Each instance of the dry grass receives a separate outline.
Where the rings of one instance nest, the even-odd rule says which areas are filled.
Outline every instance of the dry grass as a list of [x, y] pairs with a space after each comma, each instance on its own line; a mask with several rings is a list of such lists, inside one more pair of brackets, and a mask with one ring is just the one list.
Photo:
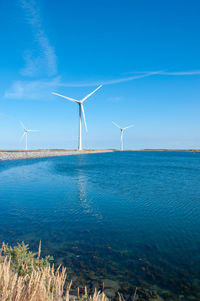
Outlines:
[[[11, 263], [9, 259], [5, 257], [0, 264], [0, 300], [3, 301], [67, 301], [75, 299], [75, 297], [70, 297], [70, 293], [71, 283], [66, 286], [66, 269], [62, 267], [55, 270], [53, 266], [46, 267], [42, 270], [37, 270], [33, 269], [32, 274], [24, 276], [20, 276], [16, 273], [12, 271], [11, 267]], [[96, 289], [92, 296], [89, 296], [85, 287], [85, 293], [80, 297], [79, 295], [76, 299], [82, 300], [95, 301], [106, 301], [107, 299], [104, 293], [97, 292]]]
[[[55, 270], [54, 266], [47, 262], [47, 265], [36, 265], [33, 259], [36, 254], [38, 261], [43, 259], [39, 259], [41, 251], [41, 242], [39, 246], [38, 253], [26, 252], [26, 245], [23, 244], [13, 248], [7, 246], [3, 243], [2, 247], [0, 250], [0, 301], [67, 301], [71, 300], [92, 301], [106, 301], [107, 299], [104, 293], [95, 291], [92, 296], [89, 296], [86, 287], [83, 294], [79, 296], [79, 290], [77, 298], [70, 296], [70, 289], [73, 282], [67, 283], [66, 279], [67, 277], [66, 268], [60, 266]], [[24, 253], [26, 258], [21, 264], [20, 270], [16, 269], [16, 265], [13, 264], [13, 258], [9, 256], [6, 256], [8, 250], [15, 251], [14, 255], [19, 257], [17, 261], [18, 265]], [[32, 259], [31, 270], [30, 267], [30, 257]], [[28, 263], [28, 269], [27, 266], [27, 261]]]
[[[41, 252], [41, 241], [37, 253], [33, 253], [29, 250], [28, 246], [23, 243], [18, 245], [13, 248], [3, 243], [0, 252], [0, 301], [73, 301], [77, 300], [82, 301], [109, 301], [104, 292], [95, 290], [93, 294], [89, 295], [86, 286], [81, 295], [78, 287], [77, 292], [77, 296], [71, 296], [70, 293], [72, 282], [67, 283], [67, 279], [66, 268], [60, 266], [55, 270], [54, 265], [49, 263], [49, 255], [45, 258], [40, 258]], [[122, 295], [118, 292], [118, 297], [119, 301], [125, 301]], [[136, 296], [137, 288], [136, 289], [132, 301], [136, 301]]]
[[66, 279], [66, 272], [64, 268], [61, 271], [57, 270], [55, 271], [53, 266], [44, 268], [42, 271], [33, 269], [31, 275], [21, 276], [11, 270], [11, 261], [6, 258], [4, 258], [0, 264], [0, 300], [5, 301], [27, 301], [31, 300], [35, 301], [60, 300], [67, 300], [67, 293], [64, 299], [60, 299], [64, 295], [63, 291]]

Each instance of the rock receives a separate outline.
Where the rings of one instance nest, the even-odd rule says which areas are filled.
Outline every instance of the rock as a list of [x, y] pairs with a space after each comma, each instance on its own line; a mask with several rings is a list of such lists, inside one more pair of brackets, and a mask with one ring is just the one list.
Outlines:
[[98, 279], [97, 275], [93, 274], [95, 273], [90, 272], [89, 277], [90, 279], [96, 281]]
[[198, 299], [194, 296], [187, 296], [187, 300], [190, 301], [188, 300], [192, 301], [196, 301]]
[[159, 296], [155, 296], [157, 297], [151, 298], [150, 297], [149, 301], [164, 301], [164, 299]]
[[108, 288], [104, 290], [105, 295], [109, 298], [114, 298], [115, 296], [115, 292], [116, 294], [115, 290], [111, 289], [112, 288]]
[[194, 278], [192, 281], [192, 286], [196, 287], [194, 288], [199, 288], [200, 286], [200, 279]]
[[100, 287], [98, 282], [96, 281], [92, 281], [91, 284], [91, 288], [93, 292], [96, 288], [97, 291], [99, 291]]
[[116, 291], [119, 289], [119, 283], [116, 281], [114, 281], [109, 279], [104, 279], [103, 281], [105, 290], [107, 288], [111, 288]]
[[73, 295], [70, 294], [69, 296], [69, 300], [71, 301], [75, 300], [76, 301], [78, 300], [77, 296]]

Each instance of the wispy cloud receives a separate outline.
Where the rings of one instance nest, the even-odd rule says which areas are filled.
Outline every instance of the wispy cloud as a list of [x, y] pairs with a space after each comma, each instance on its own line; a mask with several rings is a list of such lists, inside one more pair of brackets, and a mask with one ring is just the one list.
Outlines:
[[44, 31], [40, 15], [40, 11], [35, 0], [19, 0], [24, 12], [27, 23], [31, 25], [32, 30], [35, 40], [38, 44], [39, 48], [37, 55], [32, 51], [25, 51], [24, 58], [26, 63], [25, 67], [21, 70], [21, 74], [25, 76], [52, 76], [56, 74], [57, 70], [56, 57], [54, 49], [50, 44], [49, 40]]
[[200, 75], [200, 70], [194, 70], [192, 71], [186, 71], [170, 72], [166, 71], [159, 73], [162, 75], [167, 75], [182, 76], [196, 75]]
[[5, 98], [16, 99], [40, 99], [50, 97], [51, 91], [63, 87], [90, 87], [100, 85], [98, 84], [109, 85], [114, 84], [121, 83], [142, 78], [153, 75], [153, 74], [157, 74], [159, 72], [151, 72], [151, 73], [140, 75], [133, 76], [129, 77], [110, 80], [104, 81], [106, 80], [102, 80], [90, 82], [74, 82], [68, 83], [61, 81], [61, 77], [59, 77], [53, 78], [49, 80], [45, 80], [21, 81], [23, 80], [16, 81], [12, 84], [10, 88], [6, 90], [4, 96]]
[[148, 77], [153, 76], [161, 76], [165, 75], [174, 76], [191, 76], [200, 75], [200, 70], [194, 71], [182, 71], [176, 72], [156, 71], [144, 73], [138, 72], [134, 72], [138, 74], [133, 76], [118, 78], [119, 79], [103, 80], [90, 81], [70, 82], [63, 82], [60, 77], [52, 78], [49, 80], [24, 81], [15, 81], [11, 86], [5, 93], [4, 96], [5, 98], [20, 99], [46, 99], [50, 97], [52, 91], [57, 89], [57, 90], [63, 87], [89, 87], [96, 86], [100, 84], [107, 85], [113, 85], [135, 80], [137, 80]]
[[61, 82], [57, 85], [59, 86], [66, 87], [79, 87], [96, 86], [101, 84], [104, 85], [109, 85], [121, 83], [143, 78], [155, 75], [160, 73], [162, 71], [153, 71], [155, 72], [150, 72], [142, 74], [126, 77], [121, 77], [117, 79], [103, 80], [90, 81], [84, 82], [85, 81], [67, 83], [63, 82]]
[[[187, 71], [162, 71], [154, 72], [154, 74], [164, 75], [181, 76], [187, 76], [196, 75], [200, 75], [200, 70], [191, 70]], [[152, 71], [133, 71], [124, 73], [125, 74], [144, 74], [142, 75], [153, 73]]]
[[58, 83], [58, 86], [65, 87], [78, 87], [95, 86], [100, 84], [105, 85], [110, 85], [122, 83], [135, 80], [153, 76], [160, 76], [164, 75], [175, 76], [191, 76], [200, 75], [200, 70], [195, 70], [193, 71], [179, 71], [175, 72], [161, 71], [155, 71], [133, 72], [135, 75], [127, 77], [121, 77], [116, 79], [104, 80], [91, 81], [83, 82], [74, 82], [69, 83], [63, 82]]
[[5, 92], [4, 96], [5, 98], [14, 99], [33, 99], [35, 100], [42, 99], [44, 100], [49, 98], [51, 91], [57, 87], [60, 81], [59, 77], [50, 80], [45, 81], [41, 80], [31, 81], [15, 81], [9, 89]]

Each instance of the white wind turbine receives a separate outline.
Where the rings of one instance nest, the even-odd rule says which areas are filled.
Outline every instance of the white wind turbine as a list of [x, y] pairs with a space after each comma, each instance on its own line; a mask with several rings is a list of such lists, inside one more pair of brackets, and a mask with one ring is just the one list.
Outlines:
[[114, 122], [112, 121], [113, 124], [120, 129], [121, 133], [121, 151], [123, 151], [123, 136], [124, 130], [128, 129], [129, 128], [133, 127], [133, 125], [128, 126], [124, 128], [122, 128]]
[[79, 131], [78, 146], [78, 150], [82, 150], [82, 118], [82, 113], [83, 115], [86, 131], [87, 133], [87, 126], [86, 122], [84, 109], [83, 104], [83, 102], [93, 94], [99, 89], [103, 86], [101, 85], [98, 87], [93, 91], [82, 99], [81, 100], [77, 100], [60, 94], [53, 92], [51, 93], [53, 94], [62, 97], [78, 104], [79, 106]]
[[23, 135], [21, 137], [21, 141], [25, 136], [25, 150], [28, 150], [28, 134], [31, 132], [38, 132], [38, 130], [35, 130], [27, 129], [21, 121], [20, 122], [20, 123], [24, 131]]

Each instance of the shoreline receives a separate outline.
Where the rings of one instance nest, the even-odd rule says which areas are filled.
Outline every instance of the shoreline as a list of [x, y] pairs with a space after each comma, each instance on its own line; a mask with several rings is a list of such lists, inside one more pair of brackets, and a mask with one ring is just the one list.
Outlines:
[[0, 161], [20, 160], [27, 159], [44, 158], [62, 156], [66, 156], [77, 155], [88, 154], [107, 153], [113, 152], [115, 151], [110, 149], [107, 149], [103, 150], [84, 150], [80, 151], [76, 150], [27, 150], [29, 151], [21, 150], [0, 150]]
[[[73, 150], [65, 149], [55, 149], [27, 150], [29, 151], [21, 150], [10, 150], [6, 149], [8, 150], [0, 150], [0, 162], [3, 161], [18, 160], [29, 159], [44, 158], [61, 156], [82, 155], [87, 154], [108, 153], [115, 152], [121, 150], [113, 149], [108, 149], [88, 150], [84, 150], [80, 151], [72, 149]], [[131, 149], [129, 150], [125, 150], [125, 152], [127, 151], [138, 152], [142, 151], [146, 152], [151, 151], [171, 151], [175, 152], [176, 151], [193, 152], [195, 153], [200, 151], [199, 149], [143, 149], [137, 150]]]

